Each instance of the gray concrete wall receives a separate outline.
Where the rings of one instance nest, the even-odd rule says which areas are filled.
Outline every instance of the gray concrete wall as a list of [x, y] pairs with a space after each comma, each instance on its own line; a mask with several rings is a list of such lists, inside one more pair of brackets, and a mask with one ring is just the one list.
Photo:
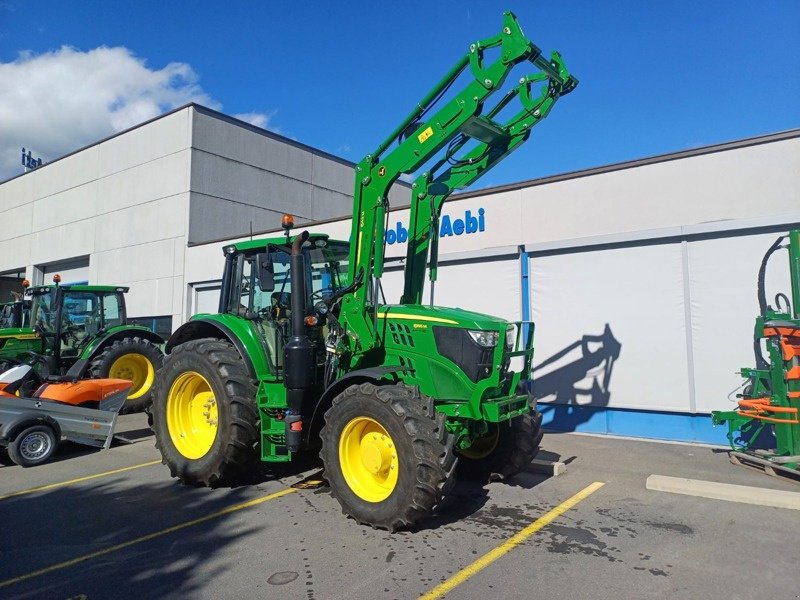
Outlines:
[[28, 279], [34, 280], [37, 267], [77, 257], [89, 256], [89, 282], [131, 286], [127, 307], [131, 316], [173, 315], [178, 322], [182, 318], [184, 254], [186, 244], [189, 186], [191, 108], [186, 108], [101, 142], [28, 173], [0, 184], [0, 272], [24, 267]]
[[800, 133], [793, 138], [624, 169], [542, 185], [536, 185], [519, 190], [522, 211], [517, 236], [522, 243], [530, 244], [628, 233], [662, 228], [681, 227], [717, 221], [746, 220], [791, 214], [800, 210]]
[[[298, 224], [351, 214], [354, 177], [352, 164], [312, 148], [258, 129], [215, 112], [197, 107], [193, 111], [192, 162], [191, 177], [191, 205], [189, 223], [189, 244], [199, 244], [220, 239], [248, 235], [251, 227], [255, 233], [279, 228], [282, 213], [293, 213]], [[390, 195], [390, 202], [396, 205], [409, 203], [409, 187], [396, 185]]]

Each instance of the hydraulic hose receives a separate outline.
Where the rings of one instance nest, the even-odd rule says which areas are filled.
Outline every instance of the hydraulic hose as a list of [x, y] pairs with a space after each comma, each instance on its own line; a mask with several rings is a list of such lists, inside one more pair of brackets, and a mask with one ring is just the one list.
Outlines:
[[[765, 254], [759, 268], [757, 282], [757, 295], [759, 307], [759, 314], [765, 317], [768, 307], [766, 296], [765, 281], [767, 266], [770, 258], [777, 250], [781, 248], [781, 244], [786, 236], [779, 236], [776, 240], [770, 247]], [[754, 352], [756, 364], [758, 369], [765, 369], [770, 365], [763, 355], [760, 342], [760, 337], [754, 335]]]

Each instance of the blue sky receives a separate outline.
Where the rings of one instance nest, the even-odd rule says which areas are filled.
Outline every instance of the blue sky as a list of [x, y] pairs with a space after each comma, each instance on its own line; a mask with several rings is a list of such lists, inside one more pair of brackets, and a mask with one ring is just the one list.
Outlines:
[[[558, 49], [581, 85], [559, 102], [528, 143], [475, 185], [484, 187], [800, 127], [800, 2], [793, 0], [753, 2], [712, 0], [707, 1], [437, 2], [177, 2], [97, 1], [69, 2], [1, 0], [0, 5], [0, 141], [0, 154], [17, 153], [24, 140], [48, 159], [91, 142], [150, 113], [192, 98], [233, 115], [242, 115], [294, 139], [355, 161], [373, 149], [465, 51], [470, 41], [498, 33], [504, 9], [514, 10], [526, 34], [544, 51]], [[101, 78], [92, 85], [113, 87], [105, 122], [90, 123], [100, 110], [89, 100], [107, 97], [87, 84], [92, 63], [63, 77], [34, 75], [44, 62], [34, 60], [49, 53], [54, 61], [64, 59], [63, 46], [72, 46], [71, 61], [102, 46], [127, 50], [127, 58], [118, 53], [120, 68], [108, 67], [119, 76]], [[138, 110], [113, 116], [128, 81], [137, 81]], [[69, 103], [83, 93], [92, 98]]]

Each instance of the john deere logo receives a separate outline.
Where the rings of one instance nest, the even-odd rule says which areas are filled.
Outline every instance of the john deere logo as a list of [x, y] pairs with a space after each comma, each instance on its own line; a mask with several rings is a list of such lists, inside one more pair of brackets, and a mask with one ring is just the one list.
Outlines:
[[378, 175], [381, 177], [385, 176], [386, 171], [386, 167], [385, 166], [381, 166], [378, 171]]

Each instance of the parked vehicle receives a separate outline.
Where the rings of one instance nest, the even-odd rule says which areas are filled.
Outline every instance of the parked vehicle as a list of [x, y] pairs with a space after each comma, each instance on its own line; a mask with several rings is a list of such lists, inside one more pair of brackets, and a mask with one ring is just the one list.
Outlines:
[[0, 372], [10, 367], [27, 362], [32, 353], [44, 357], [35, 367], [42, 377], [67, 373], [75, 362], [81, 360], [88, 361], [88, 375], [92, 377], [128, 379], [132, 382], [132, 389], [122, 412], [134, 412], [149, 406], [156, 372], [162, 366], [163, 354], [160, 347], [165, 341], [146, 327], [127, 323], [124, 294], [128, 292], [128, 287], [93, 285], [59, 285], [60, 279], [56, 274], [53, 285], [29, 287], [24, 301], [29, 303], [29, 322], [22, 327], [0, 330]]
[[97, 447], [108, 448], [113, 438], [117, 416], [132, 387], [132, 381], [121, 379], [81, 379], [88, 363], [81, 361], [76, 363], [74, 369], [65, 376], [50, 376], [29, 398], [18, 395], [33, 373], [31, 365], [18, 365], [0, 375], [0, 447], [6, 447], [11, 460], [20, 466], [29, 467], [44, 463], [52, 456], [62, 439]]
[[[499, 35], [470, 44], [468, 52], [377, 148], [357, 165], [350, 243], [321, 234], [291, 235], [292, 218], [284, 217], [285, 236], [226, 245], [218, 314], [197, 314], [169, 338], [164, 366], [156, 383], [152, 415], [157, 444], [173, 476], [187, 483], [212, 486], [235, 481], [252, 469], [254, 461], [287, 462], [298, 452], [320, 448], [326, 478], [346, 514], [373, 527], [393, 530], [419, 522], [439, 506], [454, 482], [458, 460], [463, 475], [507, 479], [525, 467], [537, 452], [541, 435], [541, 417], [527, 390], [533, 351], [533, 326], [473, 312], [432, 306], [437, 264], [438, 224], [443, 203], [454, 190], [468, 186], [528, 139], [532, 128], [546, 116], [557, 100], [577, 86], [557, 51], [548, 58], [523, 34], [514, 15], [508, 12]], [[415, 173], [425, 165], [427, 169], [413, 182], [403, 296], [399, 305], [389, 305], [381, 297], [388, 191], [399, 177]], [[494, 106], [488, 103], [518, 64], [537, 70], [517, 77]], [[422, 304], [427, 271], [432, 305]], [[457, 80], [468, 81], [463, 89], [451, 93]]]

